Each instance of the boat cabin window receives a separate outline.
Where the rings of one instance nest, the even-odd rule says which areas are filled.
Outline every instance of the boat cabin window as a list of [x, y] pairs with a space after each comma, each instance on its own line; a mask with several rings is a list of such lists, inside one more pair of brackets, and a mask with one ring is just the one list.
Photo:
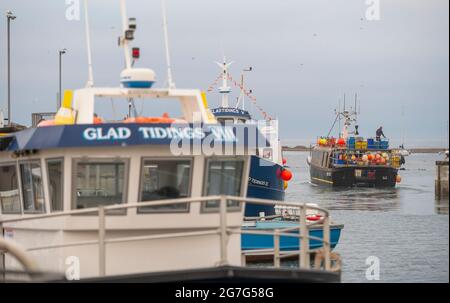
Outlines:
[[325, 168], [328, 168], [329, 164], [328, 166], [329, 162], [329, 154], [328, 152], [324, 152], [323, 157], [324, 157], [323, 160], [323, 165], [321, 165]]
[[[244, 160], [229, 159], [231, 160], [209, 160], [207, 164], [206, 183], [204, 189], [204, 196], [220, 195], [241, 196], [242, 192], [242, 181], [244, 165]], [[211, 201], [204, 204], [204, 210], [217, 209], [219, 206], [219, 201]], [[228, 202], [228, 207], [238, 207], [239, 203], [237, 202]]]
[[[142, 169], [140, 191], [140, 201], [143, 202], [171, 199], [185, 198], [190, 196], [192, 163], [192, 160], [164, 160], [144, 159], [142, 163]], [[177, 205], [167, 205], [143, 207], [139, 208], [139, 212], [156, 212], [179, 211], [188, 211], [188, 204], [179, 204]]]
[[20, 173], [22, 188], [23, 204], [23, 208], [25, 213], [41, 213], [45, 212], [45, 203], [43, 187], [42, 172], [40, 162], [36, 161], [31, 162], [23, 163], [20, 164]]
[[79, 209], [90, 208], [125, 203], [126, 195], [126, 168], [129, 164], [123, 160], [76, 160], [74, 165], [75, 171], [74, 185], [75, 191], [74, 204], [74, 208]]
[[322, 166], [323, 154], [323, 152], [321, 151], [312, 151], [312, 160], [311, 160], [314, 165], [318, 166]]
[[20, 196], [18, 186], [17, 169], [15, 164], [6, 165], [0, 165], [0, 202], [2, 209], [2, 214], [16, 214], [21, 212], [20, 200]]
[[63, 163], [64, 163], [62, 159], [52, 159], [47, 161], [48, 181], [48, 186], [50, 198], [50, 204], [52, 212], [59, 211], [64, 211], [63, 200]]

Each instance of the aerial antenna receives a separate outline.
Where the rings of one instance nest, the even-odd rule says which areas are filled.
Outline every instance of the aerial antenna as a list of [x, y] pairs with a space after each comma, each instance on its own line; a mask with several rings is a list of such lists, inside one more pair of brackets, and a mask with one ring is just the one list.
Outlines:
[[[243, 69], [241, 75], [241, 82], [240, 86], [241, 92], [236, 105], [235, 107], [238, 108], [240, 104], [241, 102], [242, 104], [242, 109], [245, 110], [245, 93], [246, 95], [244, 84], [244, 74], [245, 72], [249, 72], [253, 70], [253, 69], [250, 65], [250, 67]], [[250, 89], [250, 93], [252, 92]]]
[[359, 101], [358, 104], [358, 113], [360, 116], [361, 112], [361, 101], [357, 100]]
[[402, 133], [402, 142], [401, 140], [402, 147], [404, 147], [405, 135], [405, 108], [403, 103], [401, 107], [402, 124], [402, 129], [401, 127]]
[[169, 88], [171, 89], [175, 88], [175, 84], [173, 80], [172, 71], [171, 61], [170, 56], [169, 40], [168, 35], [167, 13], [166, 4], [166, 0], [162, 0], [161, 4], [162, 4], [163, 27], [165, 44], [166, 63], [167, 65], [167, 75]]
[[338, 113], [339, 119], [338, 122], [339, 120], [338, 128], [339, 126], [338, 132], [339, 130], [338, 135], [338, 137], [341, 137], [341, 99], [339, 99], [338, 104]]
[[90, 39], [90, 29], [89, 24], [88, 7], [87, 0], [84, 0], [84, 5], [85, 21], [85, 25], [86, 39], [87, 47], [88, 67], [88, 80], [86, 86], [87, 87], [93, 87], [94, 85], [93, 71], [92, 62], [92, 57]]
[[345, 113], [346, 110], [346, 95], [344, 92], [344, 106], [343, 109]]

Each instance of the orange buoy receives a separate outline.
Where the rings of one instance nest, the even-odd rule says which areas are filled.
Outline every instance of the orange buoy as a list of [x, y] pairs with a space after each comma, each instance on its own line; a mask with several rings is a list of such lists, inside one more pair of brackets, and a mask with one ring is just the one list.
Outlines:
[[401, 183], [402, 179], [403, 178], [399, 175], [396, 176], [396, 181], [397, 183]]
[[282, 160], [283, 165], [286, 165], [287, 161], [284, 157]]
[[285, 181], [289, 181], [291, 180], [293, 176], [292, 172], [286, 169], [284, 169], [281, 173], [281, 178]]

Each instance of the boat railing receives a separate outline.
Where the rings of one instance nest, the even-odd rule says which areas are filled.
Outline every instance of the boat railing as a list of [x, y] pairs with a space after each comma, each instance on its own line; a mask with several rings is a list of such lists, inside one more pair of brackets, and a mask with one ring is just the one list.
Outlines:
[[[242, 266], [246, 266], [244, 257], [257, 254], [273, 254], [274, 267], [281, 267], [280, 260], [289, 256], [297, 255], [300, 269], [311, 269], [310, 254], [318, 250], [310, 250], [310, 240], [320, 241], [322, 245], [320, 252], [323, 257], [323, 264], [318, 269], [331, 270], [330, 216], [328, 210], [312, 205], [304, 203], [298, 203], [222, 195], [218, 196], [199, 197], [121, 204], [122, 205], [101, 206], [93, 208], [37, 215], [22, 216], [15, 218], [0, 218], [0, 233], [3, 234], [7, 224], [48, 218], [67, 217], [77, 215], [91, 215], [96, 213], [98, 217], [98, 230], [97, 239], [57, 244], [49, 244], [26, 248], [26, 251], [36, 251], [81, 246], [98, 245], [99, 276], [106, 276], [106, 252], [108, 244], [185, 237], [194, 237], [210, 235], [220, 235], [220, 259], [216, 265], [221, 266], [230, 264], [228, 256], [228, 237], [233, 234], [247, 234], [273, 236], [274, 249], [265, 249], [246, 251], [241, 252]], [[107, 213], [115, 210], [139, 208], [149, 206], [165, 206], [170, 205], [213, 202], [218, 202], [219, 206], [215, 213], [219, 213], [220, 221], [217, 226], [198, 231], [192, 231], [155, 234], [140, 236], [133, 236], [108, 239], [106, 225]], [[254, 204], [271, 206], [280, 205], [299, 209], [298, 226], [270, 231], [245, 230], [230, 227], [227, 223], [227, 213], [236, 211], [235, 207], [227, 208], [229, 202], [239, 202], [241, 212], [246, 204]], [[282, 252], [280, 248], [280, 237], [294, 237], [299, 239], [299, 251]], [[321, 220], [311, 223], [307, 223], [307, 210], [319, 211], [323, 216]], [[323, 230], [323, 238], [309, 236], [309, 229], [320, 224]], [[157, 215], [152, 212], [144, 215]], [[2, 251], [0, 249], [0, 258]]]

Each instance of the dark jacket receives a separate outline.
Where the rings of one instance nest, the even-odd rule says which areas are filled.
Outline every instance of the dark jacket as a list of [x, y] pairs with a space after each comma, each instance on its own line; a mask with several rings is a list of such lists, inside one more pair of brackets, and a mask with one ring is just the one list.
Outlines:
[[378, 129], [377, 129], [376, 133], [376, 137], [379, 138], [381, 138], [381, 136], [385, 137], [385, 136], [381, 127]]

